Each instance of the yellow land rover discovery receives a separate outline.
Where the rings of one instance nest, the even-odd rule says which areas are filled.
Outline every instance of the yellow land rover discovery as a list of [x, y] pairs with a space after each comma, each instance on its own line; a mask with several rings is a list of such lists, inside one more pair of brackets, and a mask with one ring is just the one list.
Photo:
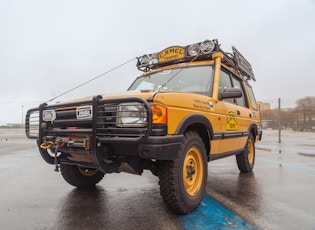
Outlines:
[[247, 60], [232, 46], [233, 53], [226, 53], [221, 49], [217, 40], [205, 40], [207, 41], [186, 46], [173, 46], [159, 52], [138, 57], [137, 68], [144, 72], [132, 84], [126, 93], [115, 95], [99, 95], [66, 103], [52, 104], [54, 105], [42, 104], [37, 108], [31, 109], [26, 114], [26, 135], [32, 139], [36, 139], [40, 153], [45, 161], [55, 166], [69, 184], [80, 188], [95, 186], [108, 173], [128, 172], [141, 175], [144, 169], [151, 170], [153, 174], [159, 177], [160, 193], [166, 205], [175, 212], [184, 214], [189, 213], [198, 207], [204, 195], [208, 173], [207, 162], [229, 156], [235, 155], [238, 167], [243, 173], [252, 171], [255, 159], [255, 142], [260, 140], [262, 135], [260, 115], [252, 89], [248, 82], [255, 79], [251, 66]]

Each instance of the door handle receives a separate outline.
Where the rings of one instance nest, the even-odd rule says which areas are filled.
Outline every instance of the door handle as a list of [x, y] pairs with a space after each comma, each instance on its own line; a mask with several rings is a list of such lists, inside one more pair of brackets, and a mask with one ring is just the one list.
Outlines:
[[240, 116], [240, 111], [238, 110], [236, 111], [238, 116]]

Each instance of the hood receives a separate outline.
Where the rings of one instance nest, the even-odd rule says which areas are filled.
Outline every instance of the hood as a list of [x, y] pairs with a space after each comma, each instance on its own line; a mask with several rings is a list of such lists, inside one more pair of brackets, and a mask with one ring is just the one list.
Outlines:
[[[212, 102], [215, 103], [215, 101], [207, 96], [198, 94], [184, 92], [162, 91], [146, 90], [144, 91], [126, 91], [118, 93], [108, 94], [100, 94], [104, 99], [109, 98], [119, 98], [134, 97], [138, 97], [146, 100], [151, 97], [155, 93], [153, 100], [155, 103], [165, 104], [163, 105], [174, 107], [189, 108], [196, 105], [199, 109], [200, 105], [208, 107], [210, 101], [214, 101]], [[67, 102], [77, 102], [89, 100], [92, 100], [95, 95], [93, 96], [89, 96], [82, 98], [74, 100]]]
[[[107, 94], [100, 94], [104, 99], [107, 98], [117, 98], [134, 97], [139, 97], [146, 100], [148, 98], [154, 93], [154, 90], [147, 90], [143, 91], [127, 91], [115, 93]], [[95, 95], [91, 96], [88, 96], [80, 98], [65, 102], [62, 102], [63, 105], [63, 103], [72, 102], [77, 102], [81, 101], [92, 100]]]

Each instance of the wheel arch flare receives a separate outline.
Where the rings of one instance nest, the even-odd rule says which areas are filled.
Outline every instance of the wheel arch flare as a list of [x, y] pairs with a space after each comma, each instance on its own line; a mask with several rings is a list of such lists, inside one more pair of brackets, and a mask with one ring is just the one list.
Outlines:
[[211, 148], [210, 144], [210, 140], [213, 139], [213, 130], [212, 126], [210, 122], [205, 116], [198, 114], [192, 114], [190, 115], [185, 117], [180, 123], [177, 129], [175, 134], [183, 135], [186, 132], [190, 131], [194, 131], [198, 133], [204, 142], [208, 157], [208, 162], [209, 160], [210, 148]]

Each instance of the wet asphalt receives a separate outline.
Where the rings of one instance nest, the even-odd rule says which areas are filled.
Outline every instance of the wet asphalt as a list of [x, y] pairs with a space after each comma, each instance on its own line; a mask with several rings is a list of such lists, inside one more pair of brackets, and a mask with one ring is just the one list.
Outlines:
[[[41, 158], [34, 141], [25, 138], [23, 130], [0, 129], [0, 229], [183, 229], [180, 217], [174, 214], [165, 207], [159, 193], [158, 178], [154, 176], [148, 171], [141, 176], [123, 173], [117, 174], [107, 174], [95, 189], [83, 190], [76, 189], [65, 182], [59, 173], [54, 172], [54, 166], [46, 164]], [[256, 144], [256, 160], [254, 172], [249, 174], [240, 174], [236, 164], [235, 156], [209, 163], [208, 180], [206, 191], [208, 195], [258, 229], [315, 229], [315, 133], [296, 133], [289, 131], [282, 131], [282, 143], [278, 144], [278, 132], [265, 129], [262, 143]]]

